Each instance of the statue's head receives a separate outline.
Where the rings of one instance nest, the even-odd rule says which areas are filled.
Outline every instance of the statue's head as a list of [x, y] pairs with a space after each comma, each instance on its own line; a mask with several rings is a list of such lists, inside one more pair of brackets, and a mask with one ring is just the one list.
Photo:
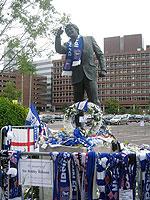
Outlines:
[[73, 37], [79, 35], [79, 28], [74, 24], [70, 23], [66, 25], [65, 30], [66, 34], [70, 37]]

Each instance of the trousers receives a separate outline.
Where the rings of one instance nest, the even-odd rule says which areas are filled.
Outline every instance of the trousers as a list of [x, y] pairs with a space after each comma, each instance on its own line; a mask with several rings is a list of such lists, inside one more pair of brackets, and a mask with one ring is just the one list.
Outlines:
[[96, 80], [89, 80], [85, 75], [84, 78], [80, 82], [73, 84], [73, 88], [74, 100], [75, 104], [77, 102], [83, 101], [84, 99], [85, 91], [89, 102], [91, 102], [99, 106], [100, 106], [100, 102], [98, 98], [98, 88]]

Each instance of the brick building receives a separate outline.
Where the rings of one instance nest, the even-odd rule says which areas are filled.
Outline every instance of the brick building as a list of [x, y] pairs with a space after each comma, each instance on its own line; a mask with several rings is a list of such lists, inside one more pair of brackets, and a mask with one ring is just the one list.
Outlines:
[[[145, 51], [143, 48], [143, 42], [141, 33], [134, 35], [127, 35], [123, 37], [118, 36], [104, 39], [104, 51], [106, 60], [107, 70], [108, 72], [106, 78], [98, 78], [98, 87], [99, 99], [105, 107], [105, 100], [109, 98], [113, 98], [119, 100], [120, 103], [127, 108], [135, 107], [136, 105], [140, 106], [143, 110], [149, 108], [150, 98], [150, 46], [147, 45]], [[61, 76], [64, 59], [62, 56], [62, 59], [53, 61], [54, 70], [53, 71], [53, 87], [52, 103], [55, 108], [59, 110], [65, 105], [69, 105], [73, 103], [73, 92], [70, 78]]]
[[[134, 35], [130, 35], [122, 37], [123, 38], [118, 37], [117, 40], [113, 38], [104, 38], [104, 49], [108, 72], [107, 77], [103, 78], [99, 83], [99, 92], [102, 103], [106, 99], [111, 97], [117, 99], [124, 107], [128, 108], [132, 106], [133, 108], [137, 105], [141, 107], [142, 110], [148, 109], [150, 101], [150, 50], [149, 46], [146, 46], [146, 50], [144, 50], [143, 45], [142, 34], [138, 34]], [[109, 49], [109, 42], [114, 44], [112, 48]], [[120, 49], [117, 47], [120, 40]], [[113, 48], [114, 50], [115, 53], [113, 53]]]
[[[0, 76], [0, 92], [2, 92], [6, 84], [6, 82], [11, 81], [15, 83], [17, 89], [21, 91], [23, 87], [23, 105], [27, 107], [29, 106], [31, 102], [34, 103], [39, 110], [44, 110], [46, 106], [46, 103], [44, 98], [43, 97], [44, 93], [46, 93], [46, 88], [47, 86], [46, 79], [47, 81], [46, 77], [39, 76], [35, 75], [31, 76], [27, 75], [22, 76], [20, 73], [16, 72], [11, 72], [7, 73], [1, 73]], [[21, 101], [21, 100], [22, 99], [18, 100]], [[31, 91], [30, 89], [31, 87]]]
[[143, 44], [142, 35], [140, 34], [135, 34], [133, 35], [126, 35], [122, 37], [118, 36], [114, 37], [104, 38], [104, 53], [105, 55], [109, 54], [113, 54], [133, 51], [137, 51], [137, 49], [143, 49]]
[[64, 63], [64, 57], [61, 58], [63, 59], [57, 60], [53, 60], [53, 65], [52, 86], [52, 105], [56, 110], [60, 110], [65, 106], [67, 105], [71, 105], [73, 102], [73, 89], [71, 83], [71, 81], [70, 77], [62, 76], [61, 77], [62, 71], [62, 67]]

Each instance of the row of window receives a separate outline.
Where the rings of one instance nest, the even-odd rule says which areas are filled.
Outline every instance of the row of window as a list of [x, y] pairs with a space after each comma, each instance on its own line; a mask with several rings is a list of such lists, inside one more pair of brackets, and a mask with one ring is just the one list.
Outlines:
[[61, 74], [62, 72], [62, 68], [58, 68], [54, 69], [53, 73], [54, 71], [54, 74], [57, 73]]
[[73, 92], [64, 92], [62, 93], [53, 93], [53, 97], [55, 98], [58, 97], [65, 97], [70, 96], [68, 97], [73, 96]]
[[[144, 101], [149, 100], [149, 97], [145, 96], [138, 96], [128, 97], [124, 96], [122, 97], [112, 97], [115, 99], [119, 101], [134, 101], [132, 100], [137, 101], [142, 101], [140, 100]], [[73, 99], [71, 98], [67, 98], [63, 99], [53, 99], [53, 103], [71, 103]], [[103, 101], [107, 99], [109, 97], [100, 97], [100, 100]]]
[[127, 87], [143, 87], [141, 88], [146, 87], [150, 87], [150, 82], [128, 82], [124, 83], [112, 83], [108, 84], [110, 83], [104, 84], [99, 84], [98, 87], [99, 89], [104, 88], [120, 88], [124, 87], [122, 88]]
[[55, 68], [62, 66], [63, 66], [63, 62], [54, 62], [53, 64]]
[[138, 66], [149, 66], [150, 64], [149, 60], [148, 62], [144, 62], [138, 63], [134, 62], [130, 63], [123, 63], [125, 64], [121, 63], [107, 63], [107, 67], [110, 68], [115, 68], [119, 67], [117, 68], [124, 67]]
[[105, 90], [99, 91], [99, 94], [130, 94], [128, 95], [133, 94], [150, 94], [150, 93], [149, 89], [145, 90], [147, 89], [138, 90], [140, 89], [136, 90], [135, 88], [135, 90], [133, 89], [131, 90], [107, 90], [103, 91]]
[[71, 98], [67, 98], [63, 99], [53, 99], [53, 103], [70, 103], [74, 100]]
[[17, 77], [13, 75], [4, 74], [0, 74], [0, 78], [1, 77], [5, 78], [3, 77], [8, 78], [13, 78], [13, 79]]
[[144, 74], [146, 75], [136, 75], [126, 76], [122, 75], [116, 76], [105, 77], [104, 76], [103, 81], [114, 80], [132, 80], [137, 79], [135, 80], [140, 79], [140, 80], [145, 79], [150, 79], [150, 75], [148, 74]]
[[70, 85], [62, 87], [55, 87], [54, 86], [53, 91], [62, 91], [71, 90], [72, 88], [72, 86]]
[[111, 56], [106, 56], [106, 61], [117, 60], [121, 60], [131, 59], [135, 59], [139, 58], [137, 59], [142, 58], [150, 58], [150, 53], [148, 52], [149, 53], [131, 54], [125, 55]]
[[53, 76], [53, 80], [61, 79], [60, 78], [60, 74], [55, 75]]
[[[127, 97], [123, 96], [124, 97], [112, 97], [115, 99], [119, 101], [148, 101], [149, 99], [150, 98], [146, 96], [144, 97], [145, 96], [140, 97], [142, 96], [136, 96], [132, 97], [131, 95], [131, 97]], [[109, 97], [101, 97], [100, 100], [103, 101], [107, 99]]]
[[70, 78], [69, 80], [67, 79], [63, 80], [59, 80], [55, 81], [54, 79], [53, 84], [53, 85], [66, 84], [64, 85], [71, 84]]
[[[138, 89], [139, 91], [141, 87], [144, 92], [144, 88], [142, 87], [148, 87], [150, 86], [150, 82], [127, 82], [125, 83], [118, 83], [102, 84], [98, 84], [98, 87], [101, 91], [101, 89], [112, 88], [110, 89], [115, 88], [119, 88], [119, 91], [122, 91], [121, 88], [125, 89], [123, 88], [127, 87], [132, 87], [132, 91], [135, 88], [139, 87]], [[66, 94], [71, 95], [72, 94], [71, 90], [72, 92], [72, 86], [70, 85], [71, 86], [67, 85], [69, 86], [59, 87], [54, 87], [53, 92], [54, 92], [53, 95], [55, 96], [60, 93], [57, 91], [63, 91], [63, 94]], [[70, 91], [69, 92], [69, 93], [66, 92]]]
[[[145, 66], [149, 66], [150, 65], [150, 61], [145, 61], [139, 62], [133, 61], [135, 62], [124, 62], [120, 63], [116, 62], [112, 63], [106, 63], [108, 69], [109, 68], [115, 68], [113, 67], [117, 68], [116, 67], [122, 68], [120, 67], [126, 68], [124, 67], [142, 66], [142, 67]], [[54, 74], [61, 74], [62, 72], [62, 68], [58, 68], [54, 69]], [[56, 78], [55, 75], [54, 78]]]
[[[132, 70], [127, 70], [113, 71], [109, 72], [108, 70], [108, 74], [105, 78], [102, 79], [105, 80], [111, 80], [122, 79], [120, 80], [132, 79], [136, 78], [137, 79], [145, 79], [150, 78], [150, 75], [146, 74], [145, 75], [141, 74], [137, 74], [137, 75], [134, 73], [142, 73], [140, 72], [146, 73], [150, 73], [150, 69], [140, 69], [135, 71], [134, 69]], [[57, 84], [57, 85], [60, 84], [71, 84], [71, 80], [69, 79], [59, 80], [57, 79], [60, 79], [60, 76], [57, 76], [57, 78], [55, 78], [53, 83], [54, 85]], [[125, 73], [132, 74], [132, 76], [128, 75], [125, 75]], [[111, 77], [107, 76], [109, 75], [115, 75]], [[116, 76], [117, 75], [118, 75], [120, 76]], [[55, 81], [56, 80], [58, 81]]]
[[131, 69], [127, 69], [113, 70], [115, 69], [111, 70], [108, 70], [107, 75], [116, 74], [114, 75], [119, 74], [123, 74], [138, 73], [142, 73], [140, 72], [149, 73], [150, 71], [150, 67], [148, 68], [131, 68], [133, 69], [129, 68]]

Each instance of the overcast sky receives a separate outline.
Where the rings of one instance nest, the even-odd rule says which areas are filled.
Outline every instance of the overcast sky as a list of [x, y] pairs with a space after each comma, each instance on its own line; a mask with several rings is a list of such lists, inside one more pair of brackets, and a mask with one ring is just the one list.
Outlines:
[[[105, 37], [121, 36], [125, 35], [136, 34], [142, 34], [144, 43], [144, 47], [149, 44], [150, 46], [150, 0], [53, 0], [52, 3], [55, 7], [57, 11], [61, 13], [65, 12], [65, 13], [70, 15], [73, 23], [74, 23], [79, 27], [81, 35], [90, 35], [94, 36], [97, 42], [103, 51], [103, 42]], [[54, 59], [61, 56], [57, 54], [53, 57]], [[46, 59], [42, 57], [37, 60]], [[64, 38], [67, 39], [69, 38]]]
[[72, 22], [79, 26], [81, 36], [82, 35], [90, 35], [94, 36], [99, 45], [103, 50], [103, 42], [105, 37], [121, 36], [125, 35], [136, 34], [142, 34], [144, 42], [144, 48], [148, 44], [150, 44], [150, 0], [91, 0], [53, 0], [53, 3], [56, 9], [60, 12], [64, 12], [71, 15]]

